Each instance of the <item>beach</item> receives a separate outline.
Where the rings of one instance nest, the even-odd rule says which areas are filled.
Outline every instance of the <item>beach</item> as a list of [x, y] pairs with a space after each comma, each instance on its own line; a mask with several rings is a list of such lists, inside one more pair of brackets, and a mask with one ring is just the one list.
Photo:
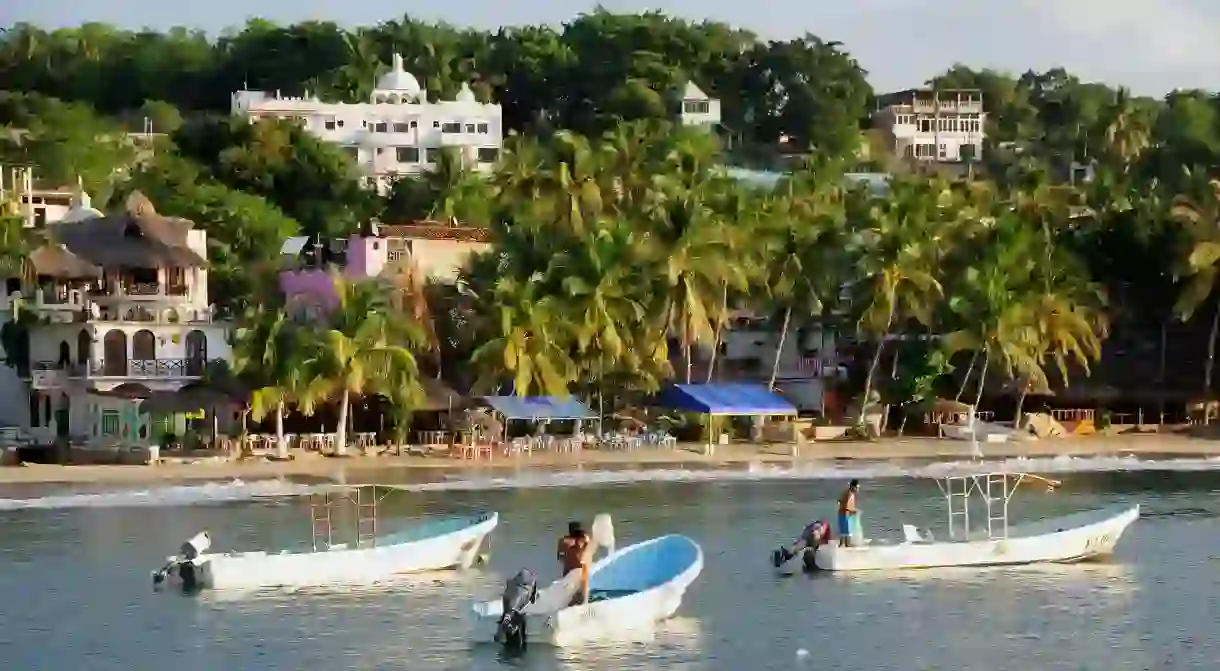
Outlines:
[[[247, 460], [231, 461], [216, 459], [181, 464], [170, 460], [157, 465], [56, 465], [34, 464], [0, 468], [0, 484], [73, 483], [119, 484], [248, 478], [297, 477], [353, 483], [373, 483], [377, 472], [389, 470], [417, 471], [421, 479], [429, 479], [429, 472], [446, 471], [513, 469], [567, 470], [678, 467], [724, 468], [752, 464], [784, 464], [840, 460], [878, 461], [899, 460], [967, 460], [973, 458], [970, 442], [914, 437], [859, 441], [829, 441], [808, 443], [795, 447], [790, 444], [745, 444], [717, 445], [709, 456], [706, 445], [684, 443], [669, 449], [605, 450], [591, 449], [573, 453], [537, 453], [527, 456], [496, 456], [490, 460], [462, 460], [448, 457], [390, 456], [333, 458], [302, 452], [290, 461]], [[1220, 441], [1169, 434], [1120, 434], [981, 444], [980, 448], [987, 459], [1067, 457], [1105, 457], [1210, 458], [1220, 456]]]

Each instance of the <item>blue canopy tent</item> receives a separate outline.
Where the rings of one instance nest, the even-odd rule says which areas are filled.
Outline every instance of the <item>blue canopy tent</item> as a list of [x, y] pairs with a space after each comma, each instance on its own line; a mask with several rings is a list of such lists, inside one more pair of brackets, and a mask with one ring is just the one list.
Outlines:
[[558, 421], [571, 420], [576, 421], [576, 432], [580, 432], [580, 422], [598, 417], [588, 407], [573, 397], [562, 398], [541, 396], [533, 397], [505, 396], [485, 396], [482, 400], [488, 404], [494, 412], [500, 415], [506, 420]]
[[[723, 416], [798, 416], [798, 410], [791, 402], [762, 385], [752, 384], [676, 384], [664, 389], [654, 397], [653, 404], [674, 410], [704, 414], [710, 417]], [[709, 427], [708, 455], [713, 451], [714, 440]]]

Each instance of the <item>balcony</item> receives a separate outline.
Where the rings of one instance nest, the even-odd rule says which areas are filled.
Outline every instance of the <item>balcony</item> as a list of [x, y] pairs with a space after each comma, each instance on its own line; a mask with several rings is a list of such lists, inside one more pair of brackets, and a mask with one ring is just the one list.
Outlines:
[[126, 359], [99, 360], [82, 363], [43, 361], [33, 362], [31, 366], [32, 377], [36, 380], [43, 379], [48, 381], [55, 378], [113, 378], [120, 377], [161, 379], [172, 378], [189, 378], [202, 376], [208, 362], [201, 358], [160, 358], [156, 359]]

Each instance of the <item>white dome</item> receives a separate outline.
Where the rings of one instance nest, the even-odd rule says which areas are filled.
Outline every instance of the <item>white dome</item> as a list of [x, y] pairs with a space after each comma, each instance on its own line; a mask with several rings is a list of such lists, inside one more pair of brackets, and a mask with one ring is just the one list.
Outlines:
[[402, 56], [396, 53], [393, 57], [391, 69], [381, 76], [376, 83], [376, 93], [382, 94], [393, 93], [405, 94], [413, 99], [418, 97], [422, 89], [417, 79], [411, 74], [404, 70]]
[[455, 102], [472, 103], [477, 102], [476, 96], [471, 89], [468, 83], [463, 83], [462, 87], [455, 97]]
[[69, 210], [59, 221], [59, 223], [74, 223], [104, 216], [102, 212], [94, 208], [86, 206], [76, 206]]
[[80, 178], [78, 176], [78, 184], [76, 192], [73, 196], [70, 209], [58, 222], [72, 223], [105, 216], [101, 212], [91, 206], [91, 199], [88, 193], [84, 191]]

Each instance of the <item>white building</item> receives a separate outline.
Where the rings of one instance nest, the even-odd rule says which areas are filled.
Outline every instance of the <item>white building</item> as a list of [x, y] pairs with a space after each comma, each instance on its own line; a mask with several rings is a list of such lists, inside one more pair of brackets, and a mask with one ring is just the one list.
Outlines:
[[932, 90], [916, 89], [883, 96], [874, 118], [877, 125], [888, 133], [893, 143], [892, 148], [896, 156], [919, 161], [954, 163], [981, 159], [984, 139], [986, 114], [980, 90]]
[[[845, 369], [838, 353], [836, 335], [828, 329], [815, 328], [801, 329], [794, 325], [785, 338], [776, 371], [776, 386], [800, 411], [821, 411], [824, 405], [837, 403], [827, 397], [827, 392], [833, 389], [836, 382], [845, 376]], [[772, 374], [781, 334], [764, 320], [743, 316], [736, 318], [723, 335], [722, 353], [724, 369], [736, 380], [766, 383]]]
[[681, 108], [679, 117], [681, 124], [691, 126], [701, 126], [711, 129], [721, 123], [721, 104], [719, 100], [710, 97], [695, 84], [688, 82], [682, 92]]
[[385, 189], [396, 176], [418, 174], [434, 166], [442, 148], [457, 149], [470, 169], [489, 170], [499, 158], [503, 138], [501, 106], [479, 102], [468, 85], [464, 84], [453, 100], [430, 101], [416, 77], [405, 71], [402, 57], [395, 53], [391, 69], [380, 77], [368, 103], [325, 103], [312, 96], [290, 97], [254, 91], [237, 91], [232, 96], [232, 113], [254, 119], [269, 117], [296, 119], [319, 138], [341, 145], [379, 188]]
[[231, 358], [227, 324], [217, 319], [207, 293], [206, 233], [189, 221], [161, 216], [144, 196], [136, 192], [118, 215], [104, 216], [87, 205], [87, 196], [80, 194], [74, 207], [60, 222], [49, 226], [53, 242], [31, 253], [32, 277], [8, 279], [2, 307], [4, 321], [11, 321], [18, 303], [37, 318], [24, 327], [15, 367], [6, 368], [0, 378], [0, 399], [12, 398], [14, 380], [20, 380], [25, 398], [15, 423], [40, 442], [64, 439], [91, 445], [145, 445], [157, 443], [166, 432], [182, 436], [195, 412], [153, 417], [140, 412], [140, 401], [156, 392], [173, 392], [201, 378], [208, 361]]

